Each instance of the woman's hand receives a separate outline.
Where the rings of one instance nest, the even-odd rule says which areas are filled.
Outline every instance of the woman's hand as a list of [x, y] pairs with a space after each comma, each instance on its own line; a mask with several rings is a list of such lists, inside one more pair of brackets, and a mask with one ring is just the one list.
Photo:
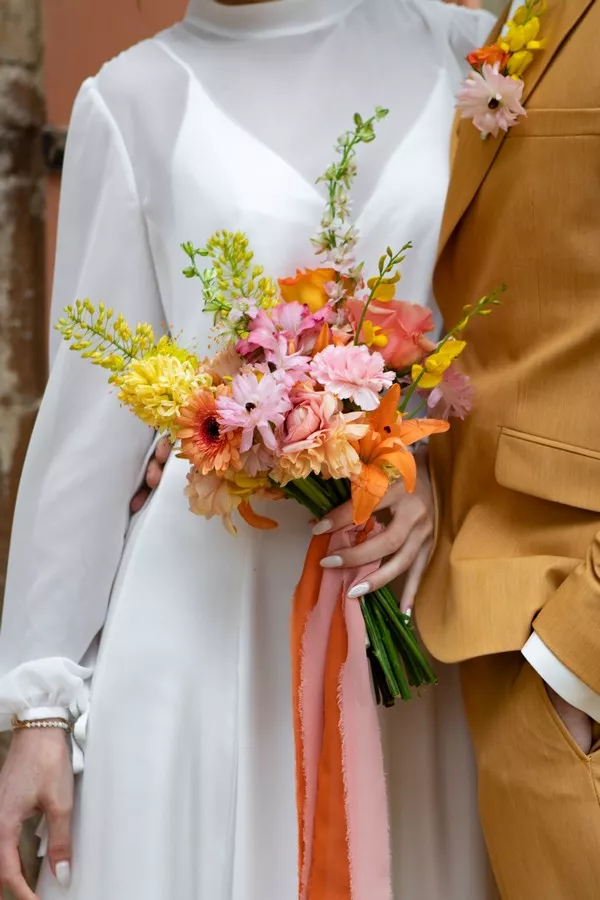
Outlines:
[[132, 514], [139, 512], [152, 492], [157, 488], [161, 481], [165, 465], [171, 453], [171, 444], [166, 438], [162, 438], [158, 443], [156, 447], [155, 452], [148, 465], [146, 472], [145, 483], [138, 491], [131, 500], [130, 509]]
[[10, 749], [0, 775], [0, 897], [4, 888], [9, 889], [17, 900], [36, 900], [36, 896], [27, 885], [23, 876], [19, 851], [19, 843], [23, 822], [39, 811], [45, 814], [49, 835], [48, 858], [52, 870], [61, 887], [69, 887], [71, 872], [71, 821], [74, 782], [68, 742], [63, 731], [58, 729], [25, 729], [14, 733]]
[[[391, 486], [378, 509], [389, 509], [392, 518], [383, 531], [350, 549], [325, 558], [320, 563], [325, 568], [356, 568], [371, 563], [385, 560], [368, 581], [357, 585], [348, 595], [354, 599], [384, 586], [402, 574], [408, 572], [401, 600], [401, 611], [407, 614], [411, 611], [420, 581], [427, 564], [432, 545], [434, 526], [434, 511], [426, 450], [417, 454], [418, 475], [416, 488], [413, 494], [407, 494], [401, 480]], [[317, 535], [336, 531], [352, 524], [352, 506], [349, 502], [335, 509], [312, 530]]]

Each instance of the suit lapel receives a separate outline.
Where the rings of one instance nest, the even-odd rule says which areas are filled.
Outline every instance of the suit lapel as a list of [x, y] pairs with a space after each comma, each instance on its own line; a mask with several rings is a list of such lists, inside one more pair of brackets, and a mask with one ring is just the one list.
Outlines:
[[[449, 239], [485, 178], [506, 136], [502, 131], [497, 138], [490, 137], [484, 141], [470, 120], [462, 120], [459, 127], [459, 136], [441, 231], [438, 252], [438, 259]], [[546, 48], [539, 52], [524, 77], [525, 85], [522, 102], [525, 104], [560, 48], [586, 11], [595, 0], [549, 0], [548, 10], [542, 21], [543, 34], [547, 41]], [[494, 43], [503, 29], [511, 7], [510, 3], [490, 37], [488, 43]]]

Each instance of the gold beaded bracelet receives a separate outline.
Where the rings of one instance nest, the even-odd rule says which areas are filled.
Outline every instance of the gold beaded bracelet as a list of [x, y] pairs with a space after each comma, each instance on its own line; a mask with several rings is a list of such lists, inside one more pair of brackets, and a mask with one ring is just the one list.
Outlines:
[[28, 721], [22, 721], [15, 715], [12, 719], [12, 730], [16, 731], [28, 729], [57, 728], [62, 730], [67, 733], [71, 733], [71, 725], [66, 719], [60, 718], [37, 719]]

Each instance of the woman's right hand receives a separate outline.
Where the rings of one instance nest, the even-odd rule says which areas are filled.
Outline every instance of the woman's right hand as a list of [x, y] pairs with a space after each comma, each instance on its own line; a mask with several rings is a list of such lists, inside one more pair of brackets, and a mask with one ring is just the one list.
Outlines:
[[165, 465], [169, 458], [172, 448], [170, 443], [167, 438], [162, 438], [157, 444], [154, 454], [147, 467], [144, 485], [140, 488], [131, 500], [130, 509], [131, 515], [139, 512], [149, 497], [153, 490], [157, 488], [162, 478]]
[[19, 851], [19, 843], [23, 822], [40, 810], [45, 815], [49, 835], [48, 856], [51, 868], [61, 887], [68, 887], [71, 875], [71, 818], [73, 802], [74, 784], [69, 745], [64, 732], [58, 729], [25, 729], [14, 733], [11, 746], [0, 775], [0, 897], [3, 897], [2, 888], [9, 889], [17, 900], [36, 900], [36, 895], [27, 885], [23, 876]]

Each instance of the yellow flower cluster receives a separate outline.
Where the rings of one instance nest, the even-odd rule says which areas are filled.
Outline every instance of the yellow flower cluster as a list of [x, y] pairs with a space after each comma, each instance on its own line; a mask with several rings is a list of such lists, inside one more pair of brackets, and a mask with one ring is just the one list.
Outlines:
[[100, 303], [97, 308], [87, 299], [65, 308], [65, 316], [59, 319], [56, 328], [70, 345], [72, 350], [81, 353], [82, 357], [114, 373], [120, 372], [132, 359], [140, 358], [156, 345], [152, 326], [146, 323], [138, 324], [135, 330], [131, 329], [121, 313], [115, 320], [113, 310]]
[[517, 9], [512, 18], [507, 22], [507, 30], [498, 42], [499, 48], [510, 56], [507, 66], [508, 74], [516, 79], [520, 79], [533, 60], [535, 51], [543, 50], [546, 41], [539, 39], [540, 25], [540, 16], [546, 12], [547, 4], [546, 0], [528, 0], [525, 4]]
[[144, 423], [161, 432], [167, 431], [175, 438], [174, 423], [182, 406], [193, 392], [200, 388], [212, 388], [212, 380], [209, 374], [201, 372], [188, 360], [179, 358], [178, 354], [166, 354], [163, 347], [163, 352], [152, 353], [141, 359], [132, 360], [125, 369], [114, 377], [114, 382], [119, 389], [118, 397], [122, 404], [126, 406]]
[[60, 319], [56, 327], [74, 351], [112, 373], [109, 381], [119, 389], [118, 399], [144, 423], [161, 432], [167, 431], [174, 437], [174, 422], [182, 406], [193, 392], [199, 388], [213, 388], [213, 378], [201, 368], [196, 356], [180, 346], [170, 336], [164, 335], [156, 343], [152, 326], [144, 322], [132, 329], [121, 314], [114, 318], [114, 311], [100, 303], [97, 309], [88, 299], [66, 308], [64, 317]]
[[215, 233], [209, 240], [206, 248], [213, 263], [220, 291], [224, 293], [231, 292], [237, 296], [260, 299], [260, 305], [264, 308], [268, 308], [276, 303], [278, 295], [277, 286], [273, 280], [263, 275], [263, 266], [253, 265], [254, 253], [250, 248], [247, 236], [240, 232], [231, 232], [224, 230]]

